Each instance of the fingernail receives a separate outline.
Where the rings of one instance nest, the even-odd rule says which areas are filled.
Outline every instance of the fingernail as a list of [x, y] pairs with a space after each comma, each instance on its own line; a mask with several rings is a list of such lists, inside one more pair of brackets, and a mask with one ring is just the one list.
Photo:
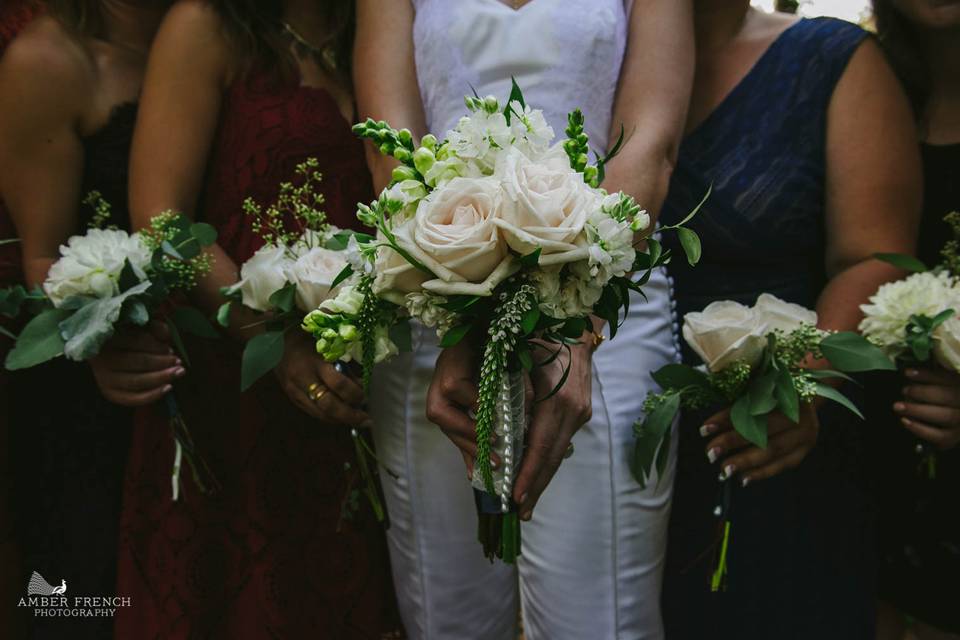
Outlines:
[[906, 369], [904, 372], [905, 376], [908, 377], [912, 378], [917, 377], [919, 373], [918, 370], [914, 369]]
[[898, 412], [902, 412], [906, 410], [905, 404], [901, 402], [896, 402], [893, 406], [894, 411]]
[[176, 358], [175, 361], [175, 366], [179, 366], [177, 367], [183, 366], [182, 360], [180, 358]]
[[186, 374], [186, 370], [182, 366], [178, 366], [174, 371], [173, 374], [174, 376], [179, 378]]
[[493, 458], [490, 459], [491, 468], [495, 469], [499, 469], [499, 464], [497, 460]]
[[163, 388], [163, 393], [165, 394], [171, 392], [173, 388], [172, 385], [165, 385]]
[[744, 477], [741, 482], [742, 487], [746, 488], [749, 484], [750, 482], [750, 478], [748, 477]]
[[901, 418], [901, 421], [904, 426], [909, 426], [911, 425], [911, 421], [909, 419], [905, 418]]
[[730, 464], [731, 465], [727, 465], [724, 469], [724, 475], [728, 478], [732, 477], [736, 470], [736, 468], [734, 465]]
[[702, 437], [706, 437], [712, 433], [716, 430], [716, 425], [710, 424], [705, 424], [700, 427], [699, 432]]
[[527, 493], [523, 493], [520, 498], [519, 503], [522, 504], [526, 503], [529, 494]]
[[520, 516], [521, 520], [526, 521], [530, 521], [532, 517], [532, 509], [531, 511], [527, 511], [525, 512]]
[[721, 449], [717, 448], [711, 448], [707, 453], [708, 460], [712, 464], [716, 462], [719, 457], [721, 453]]
[[725, 473], [721, 472], [718, 476], [718, 481], [720, 482], [724, 482], [728, 479]]

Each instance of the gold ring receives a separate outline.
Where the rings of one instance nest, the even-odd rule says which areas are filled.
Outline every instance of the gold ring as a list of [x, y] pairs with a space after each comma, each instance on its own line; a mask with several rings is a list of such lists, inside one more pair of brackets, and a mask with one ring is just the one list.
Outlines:
[[323, 387], [318, 383], [315, 382], [308, 386], [308, 395], [313, 402], [319, 401], [328, 391], [328, 389]]

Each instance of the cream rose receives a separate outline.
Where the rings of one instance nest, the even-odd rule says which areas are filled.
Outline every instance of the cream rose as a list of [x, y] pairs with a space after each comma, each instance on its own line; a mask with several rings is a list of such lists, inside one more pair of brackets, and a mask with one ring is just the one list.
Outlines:
[[816, 326], [818, 318], [816, 312], [796, 304], [786, 302], [770, 294], [765, 293], [760, 295], [753, 309], [756, 316], [761, 324], [766, 327], [767, 332], [778, 330], [788, 333], [798, 328], [803, 324], [808, 324]]
[[960, 318], [955, 314], [936, 328], [934, 332], [934, 346], [933, 350], [934, 356], [941, 366], [951, 371], [960, 372]]
[[752, 309], [732, 301], [718, 301], [710, 304], [701, 312], [688, 313], [684, 319], [683, 336], [692, 349], [701, 357], [711, 372], [716, 372], [722, 370], [734, 362], [742, 360], [754, 367], [759, 361], [767, 342], [766, 336], [767, 330]]
[[285, 248], [271, 245], [265, 245], [241, 266], [241, 281], [231, 287], [231, 292], [240, 291], [242, 298], [242, 303], [249, 308], [259, 311], [269, 311], [272, 307], [269, 301], [270, 296], [275, 292], [283, 288], [288, 283], [288, 271], [292, 265], [292, 261], [287, 257]]
[[490, 295], [493, 288], [515, 271], [514, 263], [495, 223], [501, 214], [503, 199], [498, 179], [486, 178], [455, 178], [420, 203], [412, 223], [403, 225], [394, 232], [398, 245], [429, 269], [437, 278], [422, 282], [423, 289], [441, 295], [471, 294], [476, 295]]
[[502, 216], [496, 220], [509, 246], [519, 254], [526, 255], [541, 247], [540, 265], [557, 264], [585, 259], [588, 255], [584, 235], [584, 228], [589, 216], [602, 205], [602, 196], [587, 186], [580, 175], [573, 171], [565, 154], [559, 147], [555, 147], [545, 156], [534, 163], [517, 149], [511, 148], [501, 155], [495, 175], [502, 181], [505, 194], [511, 206], [504, 207]]
[[319, 308], [322, 303], [330, 297], [332, 283], [348, 264], [345, 252], [339, 252], [320, 247], [316, 247], [306, 252], [290, 265], [287, 274], [287, 280], [296, 284], [296, 304], [302, 311], [309, 312]]
[[[429, 279], [429, 275], [412, 264], [396, 251], [387, 245], [387, 241], [382, 233], [378, 233], [377, 241], [378, 247], [374, 267], [375, 279], [373, 285], [373, 292], [392, 302], [402, 305], [406, 294], [421, 291], [423, 283]], [[412, 227], [416, 222], [412, 219], [395, 228], [393, 232], [406, 238], [411, 235], [411, 231], [403, 227]]]

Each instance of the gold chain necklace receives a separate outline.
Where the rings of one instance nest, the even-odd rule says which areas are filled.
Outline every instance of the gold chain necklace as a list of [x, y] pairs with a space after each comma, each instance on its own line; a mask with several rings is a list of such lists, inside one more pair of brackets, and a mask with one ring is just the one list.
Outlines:
[[311, 43], [305, 38], [292, 26], [286, 22], [282, 22], [285, 33], [291, 37], [296, 54], [301, 57], [309, 56], [323, 67], [331, 71], [335, 71], [337, 67], [335, 49], [330, 45], [319, 47]]

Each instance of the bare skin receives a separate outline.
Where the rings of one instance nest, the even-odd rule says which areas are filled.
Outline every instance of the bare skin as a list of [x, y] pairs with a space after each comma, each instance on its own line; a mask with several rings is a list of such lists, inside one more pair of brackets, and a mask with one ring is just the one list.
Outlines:
[[[904, 274], [872, 257], [877, 252], [913, 253], [922, 195], [920, 165], [908, 102], [878, 47], [868, 40], [857, 49], [836, 88], [828, 110], [826, 169], [826, 271], [829, 279], [816, 304], [821, 329], [855, 330], [861, 319], [859, 307], [882, 284]], [[765, 14], [750, 8], [748, 0], [698, 0], [696, 7], [698, 66], [687, 129], [692, 130], [708, 116], [750, 69], [772, 42], [796, 20], [793, 16]], [[770, 418], [770, 441], [766, 450], [751, 445], [732, 429], [727, 410], [708, 418], [700, 433], [709, 438], [704, 451], [729, 475], [736, 475], [744, 485], [768, 478], [800, 464], [816, 443], [819, 427], [814, 409], [808, 405], [796, 425], [778, 413]], [[877, 130], [888, 132], [883, 136], [875, 136]]]
[[[166, 210], [175, 210], [194, 217], [225, 91], [240, 74], [238, 60], [223, 34], [218, 15], [201, 1], [178, 2], [161, 25], [150, 57], [131, 157], [131, 214], [135, 228], [147, 226], [152, 216]], [[370, 419], [360, 408], [364, 393], [354, 379], [341, 374], [318, 356], [304, 333], [292, 332], [286, 342], [286, 352], [275, 374], [293, 404], [325, 425], [364, 424]], [[213, 270], [198, 285], [192, 296], [194, 304], [211, 315], [224, 301], [219, 289], [238, 281], [238, 266], [217, 244], [212, 248]], [[327, 29], [323, 13], [309, 0], [288, 0], [284, 3], [285, 17], [308, 41], [321, 41]], [[311, 60], [296, 60], [302, 84], [327, 89], [335, 97], [345, 117], [352, 118], [351, 94]], [[231, 336], [243, 342], [262, 330], [262, 318], [235, 306], [231, 320]], [[327, 390], [318, 400], [312, 399], [310, 389], [315, 383]]]
[[[81, 185], [84, 168], [83, 139], [104, 127], [116, 106], [137, 100], [141, 88], [149, 46], [169, 2], [139, 2], [104, 0], [100, 5], [105, 27], [101, 38], [74, 35], [52, 17], [38, 18], [15, 40], [0, 63], [0, 136], [6, 143], [0, 147], [0, 188], [22, 241], [24, 275], [29, 286], [41, 284], [59, 255], [58, 246], [80, 230]], [[144, 379], [142, 365], [126, 357], [123, 347], [130, 345], [129, 335], [107, 344], [102, 357], [91, 363], [99, 383], [106, 382], [105, 397], [120, 404], [142, 396], [136, 389], [159, 381], [161, 389], [186, 372], [167, 345], [163, 328], [136, 339], [140, 349], [150, 353], [152, 369]], [[99, 363], [114, 360], [126, 371], [124, 389], [116, 388]]]
[[[622, 155], [611, 162], [605, 188], [626, 190], [655, 213], [663, 201], [676, 155], [688, 100], [693, 56], [686, 57], [689, 47], [675, 47], [692, 28], [689, 2], [642, 0], [634, 3], [627, 52], [614, 109], [613, 140], [619, 133], [621, 123], [631, 138]], [[408, 128], [417, 138], [427, 132], [413, 56], [413, 8], [410, 3], [387, 0], [359, 0], [358, 5], [358, 35], [356, 47], [355, 82], [361, 116], [389, 120], [393, 125]], [[572, 349], [569, 378], [556, 396], [534, 405], [527, 452], [518, 473], [514, 494], [522, 518], [529, 519], [538, 500], [561, 463], [574, 434], [591, 418], [592, 335], [585, 335], [581, 345]], [[466, 414], [477, 398], [475, 356], [468, 344], [441, 353], [427, 399], [427, 415], [460, 449], [470, 469], [476, 449], [474, 421]], [[560, 361], [534, 370], [532, 387], [540, 397], [546, 396], [563, 374]], [[379, 189], [386, 185], [395, 164], [368, 145], [368, 161]]]

